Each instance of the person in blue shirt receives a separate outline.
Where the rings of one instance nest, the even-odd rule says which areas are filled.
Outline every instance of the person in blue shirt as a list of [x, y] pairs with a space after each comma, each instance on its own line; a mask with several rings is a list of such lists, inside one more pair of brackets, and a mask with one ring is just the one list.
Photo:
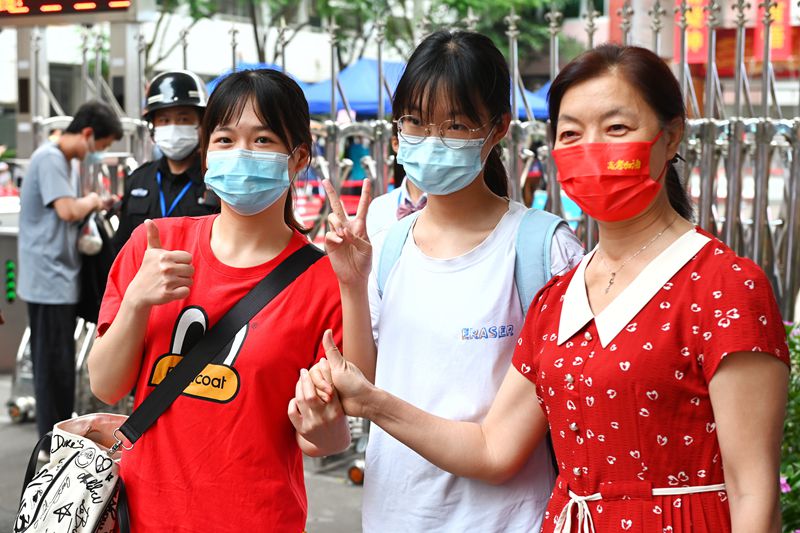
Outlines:
[[107, 207], [107, 202], [93, 191], [82, 197], [77, 196], [77, 183], [72, 174], [72, 160], [95, 162], [106, 148], [122, 137], [121, 123], [110, 107], [98, 100], [81, 105], [70, 124], [56, 142], [46, 142], [33, 153], [28, 170], [23, 180], [20, 195], [20, 215], [18, 244], [19, 270], [18, 295], [27, 303], [31, 340], [31, 356], [33, 365], [37, 428], [40, 436], [52, 430], [54, 424], [72, 416], [75, 391], [75, 344], [74, 335], [80, 291], [79, 282], [81, 259], [77, 245], [80, 223], [91, 213]]

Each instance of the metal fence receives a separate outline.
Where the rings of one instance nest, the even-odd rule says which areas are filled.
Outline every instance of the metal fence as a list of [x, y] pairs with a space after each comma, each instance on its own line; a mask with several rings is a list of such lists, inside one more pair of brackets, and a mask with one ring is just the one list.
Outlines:
[[[760, 103], [753, 102], [745, 59], [748, 11], [757, 8], [742, 0], [732, 2], [728, 7], [733, 10], [736, 36], [734, 72], [733, 105], [726, 108], [716, 58], [716, 34], [720, 25], [722, 5], [718, 0], [712, 0], [704, 7], [707, 31], [707, 57], [702, 111], [698, 103], [687, 59], [687, 16], [692, 8], [683, 0], [674, 7], [680, 38], [675, 42], [680, 60], [673, 65], [683, 91], [690, 117], [682, 151], [685, 160], [684, 173], [696, 204], [696, 221], [700, 227], [719, 237], [739, 254], [750, 258], [760, 265], [771, 282], [785, 318], [792, 318], [794, 302], [800, 285], [800, 117], [785, 118], [777, 102], [775, 73], [768, 44], [763, 46], [760, 79]], [[661, 41], [665, 18], [672, 15], [656, 0], [647, 13], [652, 37], [650, 49], [663, 56]], [[561, 215], [560, 192], [551, 161], [545, 167], [549, 209]], [[560, 13], [553, 7], [550, 12], [551, 50], [551, 77], [558, 71], [558, 40]], [[513, 123], [509, 141], [509, 154], [520, 154], [525, 131], [539, 131], [528, 122]], [[775, 3], [767, 0], [758, 5], [765, 14], [756, 20], [765, 43], [769, 43]], [[619, 11], [623, 42], [630, 45], [632, 21], [636, 11], [627, 1]], [[578, 224], [578, 233], [590, 247], [596, 243], [596, 231], [592, 221], [585, 217]], [[584, 14], [587, 42], [593, 46], [597, 13], [592, 10]], [[515, 162], [523, 157], [510, 157], [511, 176], [517, 176]], [[512, 41], [516, 38], [511, 20], [509, 24], [509, 36]], [[511, 56], [512, 65], [518, 60]]]
[[[731, 3], [736, 35], [733, 105], [724, 105], [723, 88], [717, 67], [716, 35], [722, 19], [720, 0], [709, 0], [704, 8], [694, 7], [682, 0], [670, 11], [658, 0], [646, 12], [651, 38], [648, 46], [663, 57], [662, 42], [663, 34], [674, 16], [680, 33], [675, 43], [680, 60], [671, 62], [684, 94], [689, 116], [682, 152], [685, 162], [681, 170], [694, 200], [697, 224], [723, 240], [739, 254], [750, 258], [760, 265], [771, 282], [785, 318], [790, 320], [800, 284], [800, 139], [800, 116], [785, 118], [777, 104], [775, 76], [769, 46], [764, 46], [760, 76], [760, 102], [753, 102], [745, 58], [748, 18], [751, 9], [761, 8], [766, 14], [757, 20], [764, 42], [769, 42], [773, 17], [770, 10], [775, 4], [767, 0], [755, 7], [742, 0]], [[374, 121], [342, 125], [336, 123], [336, 90], [347, 108], [346, 96], [337, 83], [336, 49], [337, 39], [335, 26], [330, 26], [332, 69], [331, 115], [320, 134], [327, 139], [327, 153], [315, 162], [321, 173], [339, 184], [341, 172], [354, 163], [340, 158], [343, 143], [349, 135], [364, 135], [373, 140], [372, 154], [361, 161], [374, 183], [375, 194], [382, 194], [391, 178], [392, 160], [386, 149], [391, 124], [385, 120], [382, 104]], [[538, 157], [544, 165], [545, 209], [564, 216], [561, 193], [552, 159], [548, 157], [547, 126], [528, 111], [526, 120], [512, 120], [506, 143], [506, 161], [513, 198], [521, 199], [520, 183], [533, 158]], [[688, 20], [693, 9], [704, 9], [708, 52], [701, 109], [687, 61]], [[559, 39], [563, 15], [554, 3], [546, 15], [550, 38], [550, 78], [556, 77], [559, 69]], [[505, 20], [509, 39], [509, 64], [513, 82], [521, 85], [517, 40], [524, 28], [513, 10]], [[636, 11], [628, 0], [618, 12], [623, 43], [632, 44], [633, 21]], [[597, 244], [597, 225], [583, 214], [574, 224], [577, 233], [589, 248]], [[599, 14], [591, 7], [582, 14], [588, 47], [594, 46]], [[388, 87], [381, 77], [377, 82], [381, 96]], [[383, 27], [378, 27], [378, 50], [382, 49]], [[529, 149], [537, 141], [545, 145], [535, 153]], [[512, 109], [517, 109], [517, 92], [512, 90]], [[471, 28], [475, 18], [467, 17], [465, 27]]]
[[[635, 17], [639, 28], [645, 19], [650, 33], [647, 45], [662, 57], [664, 33], [676, 23], [679, 31], [674, 43], [680, 60], [671, 62], [683, 91], [690, 117], [682, 150], [686, 162], [682, 170], [696, 204], [696, 223], [729, 244], [737, 253], [751, 258], [763, 268], [773, 286], [785, 319], [792, 319], [794, 302], [800, 285], [800, 114], [794, 110], [794, 118], [784, 117], [777, 103], [775, 74], [769, 46], [764, 46], [759, 71], [752, 81], [760, 90], [758, 103], [751, 98], [751, 78], [746, 67], [747, 27], [755, 17], [762, 40], [769, 44], [775, 1], [765, 0], [756, 6], [740, 0], [726, 4], [736, 35], [733, 75], [732, 105], [725, 105], [723, 86], [717, 66], [715, 39], [724, 15], [721, 0], [706, 0], [703, 8], [682, 0], [671, 7], [654, 0], [637, 12], [629, 0], [617, 11], [622, 43], [631, 44]], [[337, 49], [341, 35], [333, 22], [327, 27], [330, 36], [331, 82], [330, 118], [313, 131], [325, 144], [325, 154], [314, 157], [312, 164], [318, 176], [329, 177], [338, 189], [354, 165], [362, 165], [373, 184], [374, 195], [384, 193], [393, 175], [393, 160], [389, 148], [391, 127], [384, 104], [384, 95], [391, 97], [391, 89], [383, 76], [382, 59], [386, 26], [378, 22], [375, 32], [379, 63], [377, 116], [374, 120], [337, 124], [337, 94], [350, 117], [349, 101], [338, 79]], [[534, 158], [542, 160], [545, 208], [564, 217], [561, 192], [549, 153], [546, 123], [535, 119], [525, 101], [526, 120], [513, 119], [504, 145], [513, 199], [521, 199], [520, 183]], [[83, 97], [96, 96], [116, 104], [99, 71], [101, 40], [97, 35], [93, 44], [87, 31], [82, 42], [83, 65], [81, 74]], [[698, 100], [687, 59], [691, 19], [697, 20], [697, 9], [702, 9], [707, 41], [704, 89]], [[509, 63], [513, 85], [522, 85], [519, 69], [518, 36], [526, 31], [526, 24], [512, 10], [505, 19], [509, 44]], [[558, 75], [563, 13], [553, 3], [546, 14], [550, 39], [550, 79]], [[145, 123], [137, 119], [125, 119], [127, 150], [138, 161], [147, 159], [148, 137]], [[370, 155], [354, 162], [341, 157], [346, 143], [350, 137], [362, 137], [370, 141]], [[583, 215], [571, 222], [589, 249], [597, 243], [597, 225]], [[599, 13], [590, 7], [582, 15], [586, 40], [590, 48], [596, 44]], [[138, 41], [138, 91], [144, 90], [144, 49], [141, 35]], [[329, 208], [325, 202], [320, 213], [313, 217], [314, 233], [322, 230]], [[231, 31], [232, 63], [236, 63], [237, 34]], [[476, 19], [471, 13], [460, 25], [473, 30]], [[92, 52], [96, 60], [93, 80], [88, 65]], [[518, 91], [512, 91], [512, 109], [517, 110]], [[431, 29], [424, 19], [419, 25], [423, 34]], [[530, 149], [535, 142], [545, 145], [535, 153]], [[184, 60], [187, 46], [185, 31], [182, 40]], [[280, 50], [285, 51], [285, 36], [280, 35]], [[37, 130], [44, 131], [46, 124], [40, 118]], [[764, 16], [751, 17], [759, 7]], [[316, 186], [307, 193], [318, 195]]]

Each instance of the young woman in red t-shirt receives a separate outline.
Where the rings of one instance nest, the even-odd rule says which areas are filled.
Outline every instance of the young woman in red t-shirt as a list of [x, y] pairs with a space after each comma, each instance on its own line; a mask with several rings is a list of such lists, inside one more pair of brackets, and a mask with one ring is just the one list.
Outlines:
[[[221, 198], [221, 215], [152, 220], [136, 229], [112, 268], [89, 364], [92, 390], [100, 399], [113, 404], [133, 389], [138, 406], [197, 340], [261, 279], [293, 252], [308, 243], [303, 227], [294, 219], [291, 182], [308, 163], [311, 144], [307, 103], [300, 88], [288, 77], [271, 69], [233, 73], [216, 88], [208, 103], [201, 130], [206, 185]], [[349, 443], [349, 431], [338, 400], [323, 404], [316, 396], [305, 372], [315, 362], [324, 329], [342, 330], [338, 285], [327, 257], [316, 262], [264, 308], [240, 332], [214, 363], [210, 364], [134, 446], [122, 454], [121, 471], [129, 497], [133, 531], [303, 531], [307, 514], [301, 450], [310, 456], [341, 452]], [[300, 374], [310, 394], [295, 385]]]

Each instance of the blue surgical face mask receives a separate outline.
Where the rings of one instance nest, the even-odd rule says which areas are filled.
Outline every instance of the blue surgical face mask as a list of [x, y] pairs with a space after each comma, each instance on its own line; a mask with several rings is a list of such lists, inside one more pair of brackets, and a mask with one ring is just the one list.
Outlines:
[[86, 156], [85, 160], [87, 164], [92, 165], [98, 165], [102, 163], [105, 157], [105, 151], [97, 151], [94, 137], [91, 137], [91, 142], [88, 143], [89, 151]]
[[483, 138], [469, 140], [461, 149], [452, 149], [444, 145], [438, 136], [428, 136], [416, 144], [412, 142], [420, 141], [420, 137], [411, 137], [411, 144], [400, 135], [397, 160], [403, 167], [407, 176], [413, 184], [426, 193], [434, 195], [447, 195], [463, 189], [473, 182], [483, 168], [481, 153], [485, 140]]
[[206, 185], [237, 213], [246, 216], [258, 214], [273, 205], [290, 186], [288, 167], [289, 155], [275, 152], [266, 152], [237, 149], [235, 150], [211, 151], [207, 153], [207, 170], [204, 178]]

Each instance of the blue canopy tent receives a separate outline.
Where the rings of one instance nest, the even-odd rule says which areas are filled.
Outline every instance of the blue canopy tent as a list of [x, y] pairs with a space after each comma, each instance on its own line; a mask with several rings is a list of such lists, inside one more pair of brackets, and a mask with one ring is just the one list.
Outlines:
[[548, 93], [552, 83], [553, 82], [549, 80], [541, 87], [533, 93], [546, 101], [548, 100]]
[[[364, 115], [373, 116], [377, 115], [378, 101], [378, 61], [374, 59], [361, 58], [341, 71], [338, 78], [351, 109], [358, 115]], [[306, 87], [304, 91], [309, 104], [310, 114], [315, 115], [324, 115], [330, 113], [331, 80], [326, 80]], [[393, 92], [404, 68], [404, 63], [383, 61], [384, 78]], [[388, 114], [391, 110], [391, 100], [384, 90], [385, 104], [385, 109]], [[344, 109], [338, 89], [336, 95], [337, 110]]]
[[541, 113], [532, 110], [537, 119], [543, 120], [547, 120], [549, 118], [548, 101], [548, 94], [552, 81], [547, 81], [544, 85], [532, 93], [542, 104]]
[[[351, 109], [358, 115], [377, 116], [378, 98], [377, 89], [378, 69], [377, 60], [363, 58], [342, 70], [339, 76], [340, 82]], [[305, 92], [311, 115], [327, 115], [330, 111], [330, 101], [331, 81], [327, 80], [306, 87]], [[534, 117], [538, 119], [547, 119], [547, 101], [536, 93], [525, 90], [525, 95]], [[388, 85], [393, 91], [402, 74], [404, 67], [404, 63], [384, 61], [384, 75]], [[518, 89], [518, 117], [525, 119], [526, 115], [524, 104]], [[338, 90], [336, 96], [337, 111], [344, 108]], [[385, 93], [385, 108], [388, 114], [391, 109], [391, 100]]]
[[[271, 69], [281, 71], [281, 67], [277, 65], [269, 63], [248, 63], [242, 62], [237, 65], [237, 71], [248, 70]], [[233, 72], [231, 68], [224, 72], [206, 84], [207, 90], [210, 95], [216, 87], [222, 80]], [[287, 72], [288, 75], [305, 91], [308, 84], [305, 83], [298, 80], [293, 76]]]
[[[524, 91], [525, 97], [532, 113], [536, 119], [542, 120], [546, 120], [548, 117], [547, 103], [546, 98], [539, 95], [538, 92], [532, 92], [525, 89]], [[517, 117], [526, 121], [527, 117], [525, 106], [519, 88], [517, 88]]]

